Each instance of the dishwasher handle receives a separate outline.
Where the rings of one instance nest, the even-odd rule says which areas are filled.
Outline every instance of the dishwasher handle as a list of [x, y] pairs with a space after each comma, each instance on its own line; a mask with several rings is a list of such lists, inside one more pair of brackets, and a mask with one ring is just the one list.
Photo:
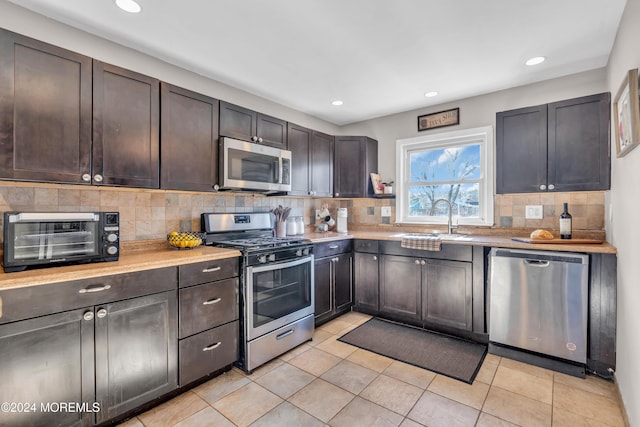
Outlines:
[[525, 259], [523, 262], [529, 266], [538, 267], [547, 267], [551, 264], [550, 263], [549, 261], [532, 259]]

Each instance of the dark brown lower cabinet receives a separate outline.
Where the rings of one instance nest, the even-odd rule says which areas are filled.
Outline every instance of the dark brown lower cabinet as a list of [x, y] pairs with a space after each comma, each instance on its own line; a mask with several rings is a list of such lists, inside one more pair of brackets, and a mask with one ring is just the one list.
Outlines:
[[405, 318], [420, 320], [421, 314], [421, 287], [422, 279], [420, 261], [418, 258], [390, 255], [380, 255], [380, 312]]
[[[0, 411], [0, 425], [8, 427], [31, 426], [37, 427], [60, 426], [87, 426], [92, 424], [92, 414], [87, 412], [60, 411], [53, 407], [51, 412], [43, 411], [41, 405], [54, 404], [58, 402], [94, 402], [94, 331], [93, 308], [86, 308], [0, 325], [0, 402], [9, 402], [16, 406]], [[29, 404], [27, 408], [19, 405]]]
[[423, 265], [421, 260], [423, 278], [422, 283], [422, 321], [469, 331], [472, 331], [472, 264], [467, 262], [427, 259]]
[[177, 388], [177, 291], [170, 291], [108, 304], [95, 307], [96, 402], [100, 403], [100, 410], [96, 415], [98, 423], [111, 419]]
[[334, 256], [317, 259], [314, 264], [314, 270], [315, 324], [323, 323], [345, 312], [349, 311], [353, 303], [353, 253], [341, 253]]

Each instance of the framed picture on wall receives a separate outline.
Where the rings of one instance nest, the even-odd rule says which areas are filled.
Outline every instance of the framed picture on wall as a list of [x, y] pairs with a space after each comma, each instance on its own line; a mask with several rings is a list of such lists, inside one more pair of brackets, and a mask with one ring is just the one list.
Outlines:
[[614, 99], [613, 108], [617, 157], [623, 157], [640, 144], [640, 113], [638, 83], [638, 68], [629, 70], [623, 82]]

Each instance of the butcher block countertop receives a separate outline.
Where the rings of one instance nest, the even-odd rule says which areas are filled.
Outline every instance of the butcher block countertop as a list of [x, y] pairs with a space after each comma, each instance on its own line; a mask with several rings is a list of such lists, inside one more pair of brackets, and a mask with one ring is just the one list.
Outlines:
[[[442, 244], [482, 246], [538, 250], [577, 252], [613, 254], [617, 252], [614, 246], [606, 242], [599, 244], [583, 244], [547, 243], [543, 244], [527, 243], [512, 240], [512, 237], [507, 235], [491, 236], [460, 233], [465, 236], [457, 240], [443, 240]], [[346, 234], [334, 232], [312, 232], [308, 233], [303, 236], [315, 243], [319, 243], [344, 239], [361, 239], [378, 240], [401, 241], [403, 237], [410, 233], [394, 231], [389, 232], [356, 230]]]
[[19, 272], [5, 273], [0, 269], [0, 291], [8, 289], [70, 281], [105, 276], [193, 263], [210, 261], [241, 256], [240, 251], [203, 246], [186, 250], [172, 249], [163, 241], [143, 241], [145, 242], [124, 243], [119, 260], [114, 262], [105, 262], [36, 269]]

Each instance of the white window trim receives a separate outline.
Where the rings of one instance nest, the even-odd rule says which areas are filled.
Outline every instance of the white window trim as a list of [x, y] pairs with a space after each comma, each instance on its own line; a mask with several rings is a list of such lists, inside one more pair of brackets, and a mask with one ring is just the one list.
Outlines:
[[480, 150], [481, 176], [480, 193], [479, 198], [483, 201], [479, 219], [459, 218], [459, 225], [472, 225], [489, 226], [494, 224], [494, 178], [493, 151], [494, 143], [492, 126], [488, 126], [449, 132], [396, 140], [396, 223], [415, 224], [446, 224], [448, 218], [436, 217], [430, 217], [426, 220], [408, 219], [408, 194], [406, 190], [408, 179], [408, 152], [422, 147], [427, 148], [443, 148], [465, 144], [478, 143], [482, 146]]

